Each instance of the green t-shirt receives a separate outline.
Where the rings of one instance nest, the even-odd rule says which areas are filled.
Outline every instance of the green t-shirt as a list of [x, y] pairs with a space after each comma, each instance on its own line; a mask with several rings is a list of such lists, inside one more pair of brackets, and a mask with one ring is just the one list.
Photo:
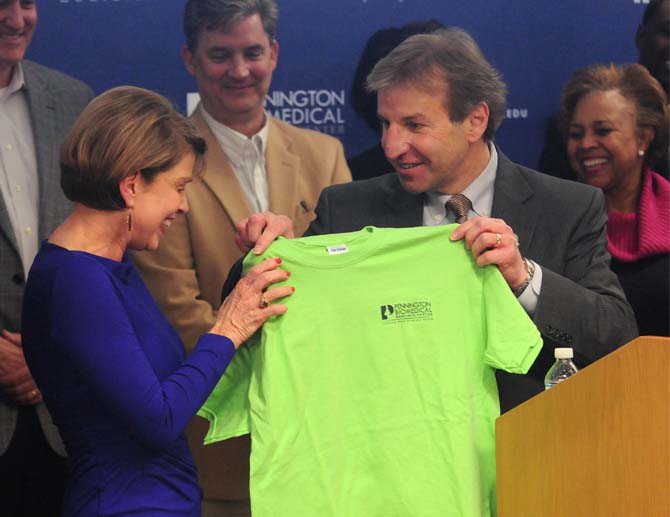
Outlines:
[[541, 349], [541, 337], [494, 265], [479, 269], [462, 241], [453, 242], [448, 238], [455, 225], [401, 229], [366, 228], [358, 232], [276, 241], [263, 256], [245, 258], [245, 269], [268, 257], [282, 257], [284, 268], [292, 273], [288, 283], [297, 289], [287, 301], [288, 313], [267, 323], [238, 353], [199, 414], [211, 421], [205, 444], [251, 432], [252, 442], [250, 486], [253, 517], [487, 516], [495, 513], [495, 482], [494, 421], [500, 412], [494, 368], [525, 374]]

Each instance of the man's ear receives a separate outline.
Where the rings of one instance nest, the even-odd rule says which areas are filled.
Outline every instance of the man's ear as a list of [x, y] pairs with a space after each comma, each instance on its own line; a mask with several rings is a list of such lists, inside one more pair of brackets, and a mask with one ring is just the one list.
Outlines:
[[136, 172], [123, 178], [119, 184], [119, 190], [121, 195], [124, 200], [127, 207], [133, 207], [135, 200], [135, 184], [137, 180], [139, 172]]
[[467, 117], [466, 120], [468, 123], [468, 140], [473, 143], [483, 138], [483, 136], [487, 128], [489, 119], [489, 108], [485, 101], [477, 104]]
[[193, 55], [187, 45], [183, 45], [181, 51], [182, 57], [185, 67], [191, 76], [195, 76], [195, 69], [193, 63]]

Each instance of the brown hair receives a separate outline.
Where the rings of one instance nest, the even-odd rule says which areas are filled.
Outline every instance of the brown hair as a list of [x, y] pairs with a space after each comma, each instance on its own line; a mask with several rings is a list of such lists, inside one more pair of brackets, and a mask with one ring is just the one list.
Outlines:
[[187, 46], [192, 53], [196, 52], [198, 43], [203, 31], [220, 30], [226, 32], [235, 24], [243, 19], [258, 14], [264, 29], [270, 41], [274, 41], [279, 13], [275, 0], [188, 0], [185, 7], [183, 19], [183, 29], [185, 34]]
[[561, 102], [562, 111], [561, 116], [562, 131], [566, 136], [577, 104], [587, 94], [594, 91], [607, 91], [616, 90], [624, 97], [632, 101], [636, 108], [636, 121], [638, 128], [648, 127], [654, 130], [654, 136], [645, 155], [644, 163], [647, 167], [662, 157], [667, 150], [668, 142], [668, 98], [656, 79], [652, 77], [646, 68], [638, 64], [629, 64], [619, 65], [611, 64], [609, 65], [594, 65], [578, 70], [563, 87]]
[[119, 184], [123, 178], [139, 171], [146, 182], [151, 182], [156, 175], [171, 168], [186, 154], [191, 152], [195, 155], [194, 176], [201, 176], [204, 166], [205, 142], [191, 123], [176, 111], [170, 102], [160, 94], [141, 88], [129, 86], [122, 86], [111, 89], [92, 100], [80, 115], [62, 144], [60, 153], [61, 175], [61, 186], [68, 199], [96, 209], [107, 210], [123, 209], [127, 206], [120, 193]]
[[462, 29], [454, 27], [435, 31], [429, 34], [420, 34], [409, 37], [376, 64], [366, 81], [366, 89], [371, 92], [377, 92], [406, 83], [428, 91], [438, 88], [446, 92], [444, 105], [452, 122], [462, 122], [475, 108], [481, 102], [485, 102], [489, 108], [489, 117], [488, 124], [483, 136], [486, 141], [492, 141], [496, 131], [505, 116], [506, 97], [507, 89], [500, 73], [488, 62], [471, 36]]

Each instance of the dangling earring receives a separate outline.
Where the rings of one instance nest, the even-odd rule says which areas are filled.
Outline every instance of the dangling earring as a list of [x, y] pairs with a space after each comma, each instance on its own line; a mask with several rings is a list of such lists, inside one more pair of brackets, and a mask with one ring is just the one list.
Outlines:
[[[127, 221], [127, 225], [129, 234], [132, 230], [132, 209], [134, 205], [135, 192], [134, 181], [130, 183], [130, 189], [132, 193], [132, 203], [128, 206]], [[135, 176], [139, 173], [135, 173], [134, 176]]]
[[643, 157], [645, 155], [645, 151], [643, 149], [639, 149], [637, 154], [638, 154], [639, 157]]

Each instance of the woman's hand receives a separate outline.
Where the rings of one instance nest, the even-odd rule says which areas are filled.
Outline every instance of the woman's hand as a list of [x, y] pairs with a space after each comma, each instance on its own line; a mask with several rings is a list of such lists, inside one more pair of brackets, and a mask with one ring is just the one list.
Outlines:
[[227, 296], [219, 310], [215, 324], [210, 332], [228, 337], [237, 348], [253, 334], [269, 317], [286, 313], [286, 305], [272, 302], [293, 294], [294, 288], [286, 285], [267, 289], [271, 284], [283, 281], [289, 277], [290, 273], [279, 268], [281, 258], [265, 260], [253, 267], [249, 271], [237, 284], [231, 293]]

